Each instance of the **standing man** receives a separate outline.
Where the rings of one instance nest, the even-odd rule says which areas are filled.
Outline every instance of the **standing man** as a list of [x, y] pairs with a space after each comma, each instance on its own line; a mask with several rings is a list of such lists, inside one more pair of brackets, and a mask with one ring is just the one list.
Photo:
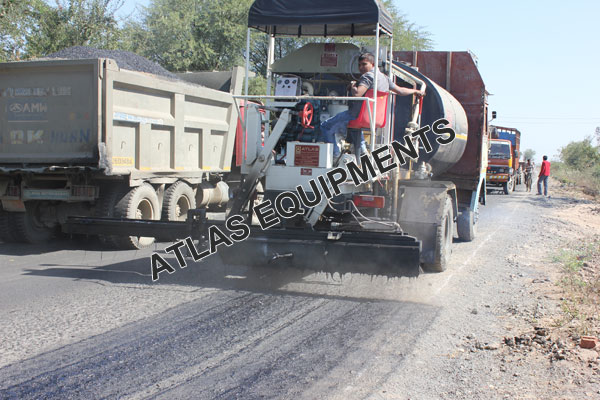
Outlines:
[[549, 158], [545, 155], [544, 154], [542, 164], [538, 178], [537, 187], [538, 191], [537, 195], [542, 195], [541, 187], [543, 181], [544, 187], [544, 195], [547, 196], [548, 176], [549, 178], [550, 172], [550, 162], [546, 160]]
[[[345, 135], [348, 123], [358, 117], [362, 105], [362, 101], [351, 101], [348, 109], [321, 123], [321, 130], [324, 141], [333, 144], [333, 152], [334, 160], [340, 156], [341, 152], [336, 139], [336, 134]], [[374, 68], [375, 59], [374, 55], [370, 53], [362, 53], [358, 59], [358, 65], [361, 76], [358, 82], [352, 82], [350, 88], [351, 95], [354, 97], [363, 97], [366, 91], [373, 88], [375, 67]], [[424, 95], [424, 91], [396, 86], [385, 74], [377, 70], [377, 90], [383, 92], [391, 91], [396, 94], [401, 96], [416, 95], [420, 97]], [[361, 140], [361, 147], [366, 147], [362, 144], [365, 140]]]
[[529, 192], [531, 191], [533, 172], [533, 166], [530, 159], [527, 159], [527, 161], [525, 167], [525, 173], [526, 191]]

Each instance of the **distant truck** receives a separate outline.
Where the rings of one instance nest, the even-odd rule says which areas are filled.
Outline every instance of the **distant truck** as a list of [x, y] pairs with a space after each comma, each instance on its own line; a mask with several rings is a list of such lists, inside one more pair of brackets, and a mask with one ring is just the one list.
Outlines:
[[500, 187], [507, 195], [515, 190], [515, 186], [523, 182], [523, 171], [519, 162], [520, 152], [520, 141], [521, 135], [520, 131], [514, 128], [495, 126], [491, 126], [491, 136], [488, 160], [487, 177], [487, 184], [488, 190], [493, 187]]
[[[238, 113], [231, 94], [178, 80], [120, 68], [114, 60], [107, 58], [78, 60], [49, 60], [0, 64], [0, 240], [42, 243], [60, 231], [61, 225], [71, 216], [93, 216], [175, 221], [185, 220], [188, 210], [200, 207], [225, 205], [229, 199], [229, 189], [222, 177], [230, 171], [238, 117]], [[120, 237], [104, 235], [103, 240], [120, 248], [139, 248], [151, 244], [154, 237]], [[232, 93], [241, 91], [243, 70], [239, 68], [230, 73]]]

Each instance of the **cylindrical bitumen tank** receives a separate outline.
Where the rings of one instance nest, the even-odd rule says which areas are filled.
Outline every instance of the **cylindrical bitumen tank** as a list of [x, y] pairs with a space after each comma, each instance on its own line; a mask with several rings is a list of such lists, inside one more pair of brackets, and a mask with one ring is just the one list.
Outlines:
[[[419, 160], [431, 164], [434, 177], [443, 173], [455, 164], [462, 157], [467, 141], [468, 126], [466, 113], [458, 101], [450, 93], [415, 70], [401, 63], [393, 62], [396, 66], [423, 80], [427, 85], [425, 98], [424, 96], [420, 127], [431, 126], [436, 121], [443, 118], [451, 122], [448, 126], [452, 128], [456, 134], [455, 140], [446, 145], [440, 145], [435, 139], [441, 136], [435, 134], [430, 130], [426, 135], [433, 148], [433, 152], [427, 153], [421, 148], [419, 152]], [[412, 96], [396, 96], [394, 119], [395, 117], [394, 139], [403, 144], [406, 126], [410, 119]]]

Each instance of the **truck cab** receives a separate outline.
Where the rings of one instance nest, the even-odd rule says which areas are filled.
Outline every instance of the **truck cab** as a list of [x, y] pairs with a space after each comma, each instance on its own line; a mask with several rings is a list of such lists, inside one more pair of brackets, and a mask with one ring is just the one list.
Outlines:
[[521, 134], [518, 129], [496, 126], [491, 126], [491, 137], [488, 159], [487, 178], [488, 191], [492, 187], [500, 188], [507, 195], [514, 191], [516, 186], [522, 183], [522, 172], [519, 163], [520, 138]]
[[508, 194], [514, 190], [514, 183], [512, 179], [513, 173], [513, 169], [512, 146], [510, 140], [498, 139], [492, 139], [489, 151], [487, 174], [487, 178], [488, 186], [496, 186], [502, 187], [505, 193]]

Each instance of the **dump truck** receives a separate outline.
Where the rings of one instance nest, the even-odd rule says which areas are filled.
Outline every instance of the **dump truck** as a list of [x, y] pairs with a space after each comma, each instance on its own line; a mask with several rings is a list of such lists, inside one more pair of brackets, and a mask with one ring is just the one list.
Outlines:
[[495, 187], [501, 188], [505, 194], [509, 194], [515, 190], [516, 185], [521, 184], [524, 178], [522, 166], [519, 162], [520, 152], [520, 142], [521, 134], [518, 129], [498, 126], [491, 126], [491, 136], [489, 154], [489, 164], [487, 172], [488, 188], [490, 190]]
[[[188, 210], [201, 206], [223, 206], [229, 201], [229, 189], [223, 177], [230, 171], [238, 116], [235, 103], [230, 93], [151, 74], [123, 69], [112, 59], [97, 58], [77, 60], [49, 60], [0, 63], [0, 241], [45, 242], [58, 232], [70, 216], [125, 217], [152, 220], [184, 221]], [[118, 237], [104, 234], [102, 239], [121, 248], [139, 248], [149, 245], [154, 239], [150, 237]], [[241, 91], [243, 69], [229, 72], [229, 86], [232, 92]]]
[[[184, 257], [178, 249], [187, 247], [195, 261], [215, 252], [219, 244], [226, 244], [218, 252], [225, 262], [233, 264], [287, 266], [332, 273], [363, 273], [393, 277], [418, 275], [423, 267], [437, 272], [447, 269], [456, 223], [459, 238], [472, 241], [475, 236], [479, 204], [485, 203], [488, 135], [487, 118], [487, 93], [473, 57], [469, 52], [393, 53], [393, 20], [378, 1], [335, 0], [325, 3], [313, 0], [301, 3], [258, 0], [251, 5], [248, 21], [246, 69], [248, 73], [253, 28], [268, 36], [267, 75], [267, 92], [259, 96], [248, 96], [248, 82], [244, 95], [230, 96], [237, 106], [243, 105], [236, 161], [239, 165], [240, 185], [232, 194], [224, 221], [209, 218], [202, 208], [189, 209], [187, 221], [152, 221], [129, 218], [71, 217], [64, 226], [68, 232], [136, 237], [161, 236], [186, 239], [170, 246], [181, 265]], [[425, 91], [425, 98], [409, 97], [398, 98], [377, 90], [379, 77], [374, 80], [374, 89], [359, 98], [345, 94], [348, 84], [359, 77], [358, 57], [364, 50], [352, 43], [309, 43], [275, 61], [275, 40], [290, 37], [336, 37], [374, 36], [374, 64], [399, 86], [417, 88]], [[349, 123], [349, 129], [337, 139], [343, 152], [340, 158], [333, 158], [333, 144], [323, 140], [319, 123], [346, 110], [356, 100], [362, 103], [359, 117]], [[198, 252], [191, 240], [208, 243], [209, 250]], [[224, 234], [236, 226], [231, 221], [248, 228], [228, 236]], [[363, 136], [370, 150], [362, 155], [360, 143]], [[232, 149], [219, 150], [225, 159], [232, 159]], [[380, 38], [387, 38], [386, 48], [380, 48]], [[464, 108], [452, 91], [464, 102]]]

